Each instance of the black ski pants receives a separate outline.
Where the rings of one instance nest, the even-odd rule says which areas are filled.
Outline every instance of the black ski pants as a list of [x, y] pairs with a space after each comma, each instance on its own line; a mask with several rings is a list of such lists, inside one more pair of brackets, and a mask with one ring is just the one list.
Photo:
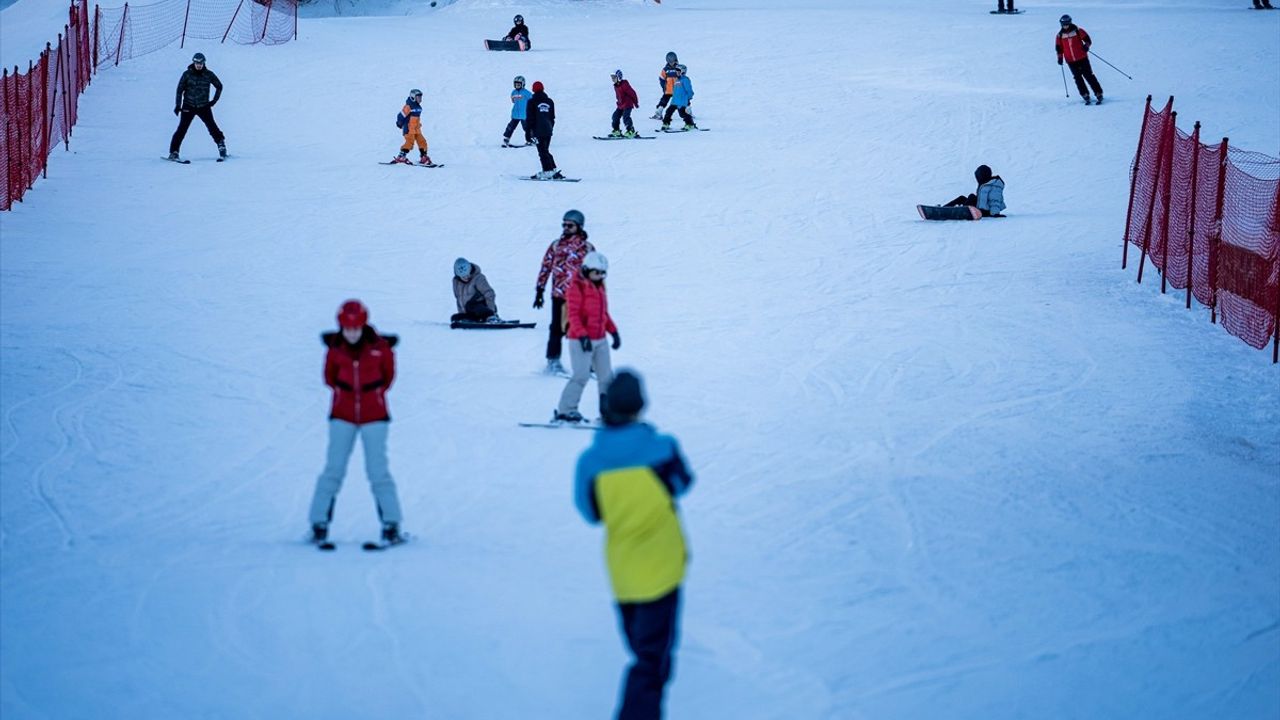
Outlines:
[[526, 145], [532, 142], [532, 138], [528, 121], [523, 119], [511, 119], [507, 125], [503, 135], [504, 139], [509, 140], [513, 134], [517, 126], [522, 126], [524, 133]]
[[549, 150], [552, 136], [548, 134], [544, 136], [542, 135], [537, 135], [537, 149], [541, 165], [541, 170], [546, 171], [556, 169], [555, 161]]
[[564, 335], [561, 323], [561, 319], [565, 310], [565, 299], [553, 296], [551, 306], [551, 321], [549, 325], [549, 336], [545, 355], [548, 360], [560, 358], [562, 353], [562, 342]]
[[674, 114], [678, 111], [681, 118], [688, 124], [694, 124], [694, 117], [689, 113], [685, 107], [680, 107], [672, 105], [667, 107], [663, 120], [664, 125], [669, 124]]
[[169, 150], [172, 154], [178, 152], [188, 130], [194, 119], [198, 116], [205, 125], [214, 141], [219, 145], [224, 144], [225, 137], [215, 122], [212, 112], [212, 106], [205, 106], [200, 108], [190, 109], [185, 108], [181, 109], [179, 125], [172, 137]]
[[1086, 80], [1096, 96], [1103, 96], [1103, 89], [1093, 72], [1088, 57], [1084, 59], [1067, 63], [1071, 71], [1081, 97], [1089, 97], [1089, 90], [1086, 86]]
[[635, 660], [628, 669], [624, 684], [617, 720], [661, 720], [664, 688], [672, 673], [673, 663], [672, 655], [678, 634], [679, 587], [655, 601], [639, 603], [619, 603], [618, 607], [622, 629]]
[[612, 129], [617, 132], [620, 128], [620, 121], [623, 121], [628, 131], [634, 131], [634, 126], [631, 117], [632, 108], [616, 109], [612, 116]]
[[1014, 4], [1014, 0], [998, 0], [998, 12], [1013, 12], [1015, 9]]
[[668, 93], [664, 93], [660, 99], [656, 107], [660, 110], [663, 108], [667, 107], [668, 103], [672, 97], [672, 94]]
[[976, 194], [970, 194], [966, 196], [962, 195], [945, 204], [944, 207], [967, 206], [977, 206], [977, 198]]

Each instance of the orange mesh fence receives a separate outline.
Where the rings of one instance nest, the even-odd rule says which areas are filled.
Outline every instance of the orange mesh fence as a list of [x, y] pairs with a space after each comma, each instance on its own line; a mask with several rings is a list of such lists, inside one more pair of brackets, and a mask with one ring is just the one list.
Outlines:
[[1211, 319], [1221, 317], [1223, 328], [1257, 349], [1272, 345], [1273, 363], [1280, 359], [1280, 159], [1231, 147], [1226, 139], [1214, 146], [1201, 143], [1199, 122], [1190, 136], [1177, 128], [1172, 98], [1158, 113], [1151, 110], [1149, 97], [1131, 174], [1131, 192], [1127, 216], [1122, 267], [1126, 266], [1130, 244], [1140, 251], [1138, 282], [1148, 258], [1161, 275], [1162, 293], [1170, 286], [1185, 290], [1188, 308], [1192, 297], [1212, 310]]

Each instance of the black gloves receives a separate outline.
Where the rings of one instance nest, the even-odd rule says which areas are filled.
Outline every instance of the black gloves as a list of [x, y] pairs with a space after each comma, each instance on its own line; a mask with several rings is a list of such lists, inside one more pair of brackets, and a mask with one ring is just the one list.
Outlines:
[[535, 299], [533, 303], [533, 308], [538, 309], [542, 308], [544, 304], [544, 295], [543, 290], [538, 289], [540, 290], [536, 290]]
[[174, 107], [174, 112], [175, 116], [176, 116], [180, 115], [180, 111], [181, 112], [179, 107]]
[[591, 352], [593, 346], [590, 338], [586, 337], [580, 338], [580, 343], [581, 347], [584, 352]]
[[1063, 58], [1060, 56], [1059, 55], [1057, 62], [1060, 66], [1063, 65]]
[[619, 350], [621, 343], [620, 334], [616, 331], [611, 334], [612, 338], [611, 348], [614, 350]]

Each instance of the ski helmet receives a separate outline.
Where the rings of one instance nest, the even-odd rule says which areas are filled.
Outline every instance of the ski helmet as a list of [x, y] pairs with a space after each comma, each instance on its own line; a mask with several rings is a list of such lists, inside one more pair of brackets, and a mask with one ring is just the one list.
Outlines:
[[453, 264], [453, 269], [455, 276], [461, 279], [468, 277], [472, 274], [473, 266], [469, 261], [464, 258], [458, 257]]
[[415, 97], [420, 98], [423, 94], [421, 90], [416, 88], [410, 90], [409, 95], [411, 97]]
[[565, 222], [572, 222], [576, 224], [580, 227], [583, 227], [585, 222], [585, 218], [583, 213], [575, 209], [569, 209], [564, 215], [562, 221]]
[[617, 82], [622, 81], [623, 77], [623, 71], [620, 69], [616, 69], [612, 74], [612, 78]]
[[595, 270], [602, 273], [607, 273], [608, 267], [608, 262], [606, 257], [601, 253], [597, 251], [592, 251], [587, 254], [583, 261], [582, 265], [583, 271], [591, 270]]
[[673, 51], [666, 54], [666, 62], [669, 64], [676, 63], [678, 60], [677, 54]]
[[340, 327], [344, 329], [351, 328], [362, 328], [368, 323], [368, 310], [360, 300], [352, 299], [343, 303], [337, 314], [337, 320]]
[[1060, 24], [1064, 25], [1068, 25], [1073, 22], [1071, 17], [1069, 14], [1065, 14], [1060, 17]]
[[687, 66], [683, 64], [680, 64], [675, 67], [682, 74], [687, 74]]
[[525, 77], [521, 75], [518, 75], [513, 78], [513, 84], [518, 84], [523, 88], [526, 82]]
[[514, 24], [517, 25], [523, 24], [524, 20], [522, 15], [518, 14], [514, 16], [513, 21]]
[[203, 53], [198, 52], [193, 55], [192, 62], [195, 63], [200, 63], [202, 64], [206, 62], [206, 59]]

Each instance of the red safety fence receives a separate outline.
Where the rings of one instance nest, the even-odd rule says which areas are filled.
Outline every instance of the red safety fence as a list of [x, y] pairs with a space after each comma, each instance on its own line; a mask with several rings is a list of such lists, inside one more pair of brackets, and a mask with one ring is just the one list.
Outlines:
[[78, 100], [99, 68], [118, 65], [121, 60], [134, 58], [191, 39], [277, 44], [297, 38], [297, 0], [167, 0], [147, 5], [89, 9], [88, 0], [72, 0], [68, 22], [55, 47], [48, 43], [37, 61], [30, 62], [25, 73], [15, 66], [11, 74], [6, 67], [0, 81], [0, 160], [6, 175], [0, 195], [0, 210], [9, 210], [41, 176], [47, 176], [48, 157], [60, 143], [68, 150], [71, 133], [78, 116]]
[[1161, 111], [1153, 111], [1148, 97], [1137, 154], [1133, 162], [1122, 266], [1126, 268], [1130, 243], [1141, 250], [1137, 282], [1141, 282], [1147, 258], [1161, 275], [1161, 292], [1169, 286], [1186, 291], [1186, 306], [1190, 309], [1192, 297], [1211, 310], [1212, 322], [1221, 317], [1223, 328], [1257, 349], [1272, 344], [1273, 363], [1280, 361], [1280, 159], [1231, 147], [1227, 138], [1212, 146], [1201, 143], [1199, 122], [1190, 136], [1177, 128], [1172, 96]]

